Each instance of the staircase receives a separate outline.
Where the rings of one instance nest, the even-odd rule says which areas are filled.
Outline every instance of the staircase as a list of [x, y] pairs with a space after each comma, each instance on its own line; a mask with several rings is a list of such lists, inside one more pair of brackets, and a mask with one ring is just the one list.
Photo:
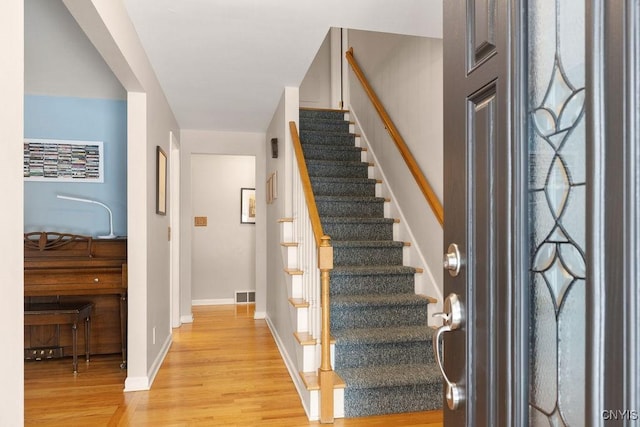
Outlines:
[[356, 136], [350, 132], [350, 125], [342, 111], [300, 109], [300, 138], [324, 232], [331, 236], [334, 249], [334, 268], [331, 273], [331, 335], [335, 339], [334, 356], [334, 369], [346, 384], [344, 392], [344, 416], [349, 417], [440, 409], [442, 400], [442, 381], [434, 359], [431, 339], [433, 331], [427, 324], [427, 305], [431, 299], [414, 293], [414, 275], [419, 271], [403, 265], [404, 242], [393, 241], [394, 220], [384, 217], [384, 199], [376, 196], [376, 180], [369, 178], [370, 164], [362, 161], [363, 150], [355, 144]]

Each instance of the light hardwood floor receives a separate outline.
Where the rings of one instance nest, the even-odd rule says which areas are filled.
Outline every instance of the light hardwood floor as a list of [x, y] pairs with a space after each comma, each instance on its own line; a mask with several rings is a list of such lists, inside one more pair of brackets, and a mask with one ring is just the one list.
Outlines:
[[[194, 322], [174, 330], [173, 343], [150, 391], [122, 393], [126, 372], [120, 370], [117, 356], [95, 357], [89, 364], [79, 361], [79, 374], [73, 377], [70, 359], [25, 363], [25, 426], [295, 426], [320, 425], [308, 421], [295, 389], [265, 321], [253, 319], [253, 305], [243, 306], [222, 306], [194, 307]], [[334, 426], [442, 426], [442, 411], [347, 419], [336, 419]]]

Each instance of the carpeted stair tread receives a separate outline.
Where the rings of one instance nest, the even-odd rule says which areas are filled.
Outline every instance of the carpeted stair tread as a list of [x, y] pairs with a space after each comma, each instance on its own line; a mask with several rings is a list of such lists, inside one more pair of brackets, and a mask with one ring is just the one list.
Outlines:
[[415, 279], [416, 269], [401, 265], [373, 265], [355, 266], [351, 265], [339, 266], [335, 266], [330, 275], [331, 284], [330, 291], [332, 297], [336, 295], [360, 295], [410, 293], [414, 292], [415, 288]]
[[404, 242], [397, 241], [381, 240], [347, 240], [349, 241], [332, 240], [332, 246], [335, 248], [395, 248], [404, 247]]
[[324, 183], [344, 184], [357, 183], [369, 183], [374, 184], [377, 182], [375, 179], [369, 178], [345, 177], [323, 177], [317, 176], [319, 177], [311, 177], [311, 182]]
[[331, 272], [331, 276], [358, 276], [381, 275], [412, 274], [416, 274], [416, 269], [412, 267], [391, 265], [376, 265], [372, 266], [366, 265], [368, 266], [335, 266]]
[[333, 145], [327, 146], [327, 145], [307, 143], [302, 143], [303, 152], [309, 149], [321, 150], [328, 151], [338, 151], [357, 152], [361, 152], [363, 148], [352, 146]]
[[313, 130], [301, 129], [301, 132], [303, 132], [308, 135], [313, 135], [317, 134], [320, 135], [339, 136], [348, 135], [352, 137], [356, 137], [355, 133], [346, 132], [348, 133], [341, 132], [329, 131], [317, 130]]
[[307, 114], [303, 114], [300, 116], [301, 128], [303, 122], [317, 122], [340, 123], [349, 123], [344, 117], [344, 112], [341, 114], [339, 114], [335, 117], [324, 117], [314, 116]]
[[427, 297], [422, 295], [406, 293], [406, 294], [374, 295], [336, 295], [331, 300], [331, 306], [336, 308], [349, 306], [350, 307], [364, 307], [387, 306], [393, 305], [398, 306], [403, 306], [426, 305], [429, 301]]
[[324, 195], [316, 197], [316, 203], [321, 218], [326, 217], [369, 217], [384, 218], [384, 205], [385, 199], [373, 196], [356, 196], [332, 195], [328, 196]]
[[299, 133], [300, 140], [304, 146], [304, 144], [312, 144], [334, 146], [332, 145], [355, 146], [355, 141], [356, 135], [351, 133], [329, 132], [310, 130], [301, 129]]
[[316, 130], [321, 131], [336, 132], [349, 133], [350, 123], [342, 119], [317, 119], [305, 117], [300, 117], [300, 130]]
[[385, 199], [381, 197], [369, 196], [316, 196], [315, 198], [317, 202], [385, 202]]
[[345, 114], [349, 112], [345, 110], [324, 110], [310, 109], [301, 108], [299, 111], [299, 116], [300, 120], [309, 118], [314, 119], [340, 120], [344, 120]]
[[360, 161], [329, 160], [319, 159], [307, 159], [307, 165], [313, 165], [336, 166], [358, 166], [356, 167], [365, 166], [369, 167], [367, 163]]
[[362, 148], [351, 145], [328, 145], [304, 143], [302, 145], [302, 150], [305, 154], [305, 158], [309, 159], [308, 158], [307, 153], [314, 150], [319, 151], [332, 151], [339, 152], [356, 153], [360, 154], [362, 152]]
[[[302, 126], [301, 127], [301, 132], [304, 132], [308, 134], [312, 134], [316, 133], [324, 135], [348, 135], [353, 137], [357, 136], [356, 134], [348, 131], [344, 131], [332, 129], [324, 129], [306, 128]], [[314, 122], [315, 125], [319, 122]]]
[[316, 197], [323, 196], [366, 196], [371, 197], [375, 196], [375, 192], [377, 180], [365, 177], [356, 178], [352, 177], [344, 177], [338, 176], [334, 177], [314, 176], [311, 180], [313, 190]]
[[431, 341], [435, 329], [421, 325], [417, 326], [406, 326], [382, 328], [370, 328], [348, 329], [333, 331], [331, 335], [335, 338], [338, 345], [370, 344], [385, 343], [396, 343], [426, 341]]
[[336, 217], [326, 216], [320, 220], [324, 223], [332, 223], [355, 224], [367, 223], [374, 224], [394, 224], [394, 219], [390, 218], [386, 218], [354, 217]]
[[321, 223], [325, 234], [330, 235], [333, 241], [368, 241], [373, 240], [380, 241], [393, 240], [393, 228], [394, 220], [390, 218], [370, 217], [354, 217], [332, 216], [324, 215], [321, 219]]
[[311, 179], [316, 176], [354, 177], [355, 178], [367, 178], [369, 165], [359, 160], [322, 160], [308, 159], [306, 160], [308, 172]]
[[368, 366], [366, 367], [340, 369], [338, 373], [345, 382], [348, 388], [354, 389], [393, 387], [409, 386], [425, 384], [441, 384], [442, 380], [438, 367], [434, 364], [412, 364], [407, 365]]

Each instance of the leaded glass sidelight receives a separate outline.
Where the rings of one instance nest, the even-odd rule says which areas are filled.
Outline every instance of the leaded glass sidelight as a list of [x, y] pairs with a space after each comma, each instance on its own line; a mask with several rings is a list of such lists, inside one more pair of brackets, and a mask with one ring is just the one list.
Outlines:
[[529, 164], [530, 293], [531, 297], [529, 418], [532, 426], [576, 426], [584, 424], [585, 332], [585, 282], [586, 268], [585, 243], [585, 101], [584, 2], [577, 0], [531, 0], [528, 7], [529, 43], [529, 96], [528, 100]]

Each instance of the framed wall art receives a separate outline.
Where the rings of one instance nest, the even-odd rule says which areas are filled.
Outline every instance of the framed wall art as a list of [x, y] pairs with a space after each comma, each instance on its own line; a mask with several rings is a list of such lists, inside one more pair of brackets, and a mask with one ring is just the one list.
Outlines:
[[24, 139], [23, 174], [25, 181], [75, 182], [92, 183], [104, 183], [104, 149], [102, 141], [52, 140], [48, 139]]
[[167, 158], [165, 153], [160, 146], [157, 146], [156, 167], [156, 213], [160, 215], [166, 215], [167, 203]]
[[255, 188], [241, 188], [241, 204], [240, 208], [241, 212], [241, 224], [255, 224], [256, 212], [256, 207]]

